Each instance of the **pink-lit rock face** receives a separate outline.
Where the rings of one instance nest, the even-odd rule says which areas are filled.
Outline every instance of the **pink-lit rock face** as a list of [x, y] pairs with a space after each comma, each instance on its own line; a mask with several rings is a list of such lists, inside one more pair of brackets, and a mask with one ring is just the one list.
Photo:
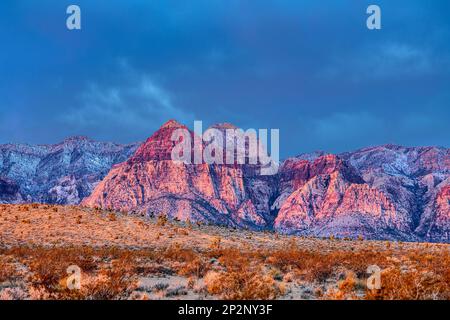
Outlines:
[[315, 177], [322, 174], [331, 174], [335, 172], [340, 172], [343, 177], [350, 182], [358, 183], [362, 183], [364, 182], [355, 169], [350, 166], [340, 158], [338, 156], [330, 154], [325, 154], [314, 159], [308, 160], [301, 158], [299, 159], [295, 158], [287, 159], [282, 165], [280, 169], [279, 181], [281, 189], [291, 189], [293, 190], [301, 188], [306, 182]]
[[445, 241], [450, 242], [450, 179], [448, 179], [440, 184], [430, 202], [425, 209], [424, 215], [426, 219], [423, 224], [426, 229], [421, 231], [426, 234], [426, 238], [433, 241]]
[[[197, 220], [229, 225], [256, 228], [268, 228], [270, 219], [269, 215], [265, 216], [254, 204], [246, 186], [258, 177], [244, 176], [244, 166], [234, 166], [199, 164], [184, 164], [171, 161], [171, 152], [174, 145], [171, 139], [173, 131], [180, 128], [185, 128], [174, 121], [170, 121], [164, 125], [143, 144], [129, 160], [114, 167], [89, 197], [83, 201], [83, 205], [94, 207], [110, 208], [117, 210], [137, 211], [156, 215], [165, 214], [170, 217], [193, 221]], [[270, 193], [270, 188], [262, 189]]]
[[178, 123], [178, 122], [174, 120], [170, 120], [167, 122], [138, 148], [135, 153], [129, 160], [129, 162], [143, 162], [153, 160], [171, 160], [171, 153], [174, 146], [175, 142], [171, 140], [172, 133], [177, 129], [187, 129], [187, 127]]
[[[362, 236], [369, 238], [395, 238], [411, 231], [409, 227], [411, 222], [405, 212], [397, 209], [392, 201], [381, 191], [371, 187], [358, 177], [355, 171], [351, 169], [341, 160], [336, 157], [324, 156], [318, 158], [307, 166], [311, 166], [308, 172], [312, 172], [316, 175], [296, 189], [282, 204], [274, 225], [274, 229], [287, 233], [297, 233], [309, 235], [348, 237]], [[333, 163], [339, 163], [339, 166], [324, 166], [323, 163], [329, 163], [331, 158]], [[306, 160], [299, 160], [304, 168]], [[388, 230], [395, 229], [395, 234]]]
[[399, 211], [405, 212], [409, 219], [412, 234], [419, 237], [423, 240], [438, 241], [449, 241], [449, 237], [445, 233], [443, 225], [450, 225], [448, 221], [437, 225], [437, 218], [442, 211], [448, 210], [437, 205], [438, 196], [443, 188], [450, 183], [450, 149], [433, 147], [406, 147], [391, 145], [386, 145], [358, 150], [340, 155], [360, 172], [366, 183], [382, 192], [389, 197]]

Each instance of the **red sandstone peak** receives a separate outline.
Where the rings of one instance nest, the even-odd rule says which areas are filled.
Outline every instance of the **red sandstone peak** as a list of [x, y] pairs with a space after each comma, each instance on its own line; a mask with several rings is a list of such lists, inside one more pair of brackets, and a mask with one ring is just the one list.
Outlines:
[[185, 126], [179, 123], [179, 122], [174, 119], [170, 119], [170, 120], [163, 124], [160, 128], [160, 130], [162, 129], [179, 128], [185, 128]]
[[142, 162], [154, 160], [171, 160], [171, 154], [172, 150], [176, 143], [172, 139], [172, 135], [175, 130], [180, 129], [184, 129], [188, 130], [188, 128], [175, 120], [170, 120], [164, 124], [149, 138], [139, 147], [135, 153], [130, 159], [129, 161], [134, 162]]
[[[237, 226], [245, 226], [255, 228], [266, 228], [271, 218], [265, 218], [270, 214], [268, 198], [273, 197], [271, 188], [266, 181], [260, 181], [247, 176], [243, 166], [209, 165], [204, 163], [195, 165], [181, 164], [171, 160], [171, 153], [177, 142], [172, 141], [172, 134], [177, 129], [186, 127], [173, 120], [165, 124], [141, 145], [134, 155], [127, 161], [114, 167], [88, 198], [84, 199], [83, 204], [87, 206], [96, 206], [124, 210], [135, 210], [151, 214], [163, 214], [183, 220], [188, 219], [192, 221], [212, 221], [216, 223]], [[215, 126], [221, 128], [233, 128], [228, 123]], [[253, 183], [252, 190], [246, 183]], [[189, 131], [192, 139], [194, 133]]]

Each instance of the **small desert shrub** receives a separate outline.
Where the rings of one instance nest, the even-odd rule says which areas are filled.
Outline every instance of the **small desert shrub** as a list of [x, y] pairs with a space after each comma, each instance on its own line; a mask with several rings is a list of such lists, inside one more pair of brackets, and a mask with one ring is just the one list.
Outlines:
[[167, 260], [180, 263], [177, 271], [180, 275], [187, 276], [191, 276], [202, 277], [208, 271], [209, 267], [208, 263], [206, 263], [204, 258], [202, 258], [201, 253], [195, 251], [191, 249], [182, 248], [180, 244], [176, 243], [165, 250], [159, 257], [163, 259], [160, 262]]
[[160, 226], [165, 226], [167, 224], [168, 220], [167, 216], [165, 215], [159, 215], [157, 221], [157, 225]]
[[16, 272], [16, 268], [8, 261], [4, 258], [0, 256], [0, 283], [7, 281], [9, 281], [16, 277], [17, 273]]
[[187, 283], [188, 288], [193, 289], [195, 285], [196, 281], [193, 277], [188, 277], [188, 285]]
[[180, 267], [178, 271], [179, 274], [183, 276], [196, 276], [197, 278], [201, 278], [208, 272], [209, 268], [209, 264], [203, 261], [201, 257], [196, 257], [191, 261], [187, 262]]
[[359, 280], [353, 272], [347, 272], [346, 276], [343, 280], [339, 281], [337, 285], [337, 289], [331, 289], [323, 298], [327, 299], [336, 300], [351, 299], [355, 299], [356, 297], [355, 293]]
[[221, 242], [221, 238], [219, 237], [215, 237], [211, 242], [209, 246], [209, 248], [214, 249], [220, 249]]
[[152, 291], [157, 291], [157, 292], [166, 290], [169, 286], [169, 284], [165, 283], [161, 283], [163, 282], [159, 283], [158, 283], [153, 286]]
[[263, 271], [262, 266], [263, 261], [258, 252], [244, 252], [237, 249], [226, 248], [226, 249], [213, 250], [210, 254], [214, 259], [218, 258], [218, 263], [224, 267], [225, 271], [216, 272], [211, 271], [206, 274], [204, 279], [208, 292], [219, 296], [224, 299], [275, 299], [281, 292], [272, 275]]
[[85, 290], [83, 299], [96, 300], [108, 300], [122, 298], [126, 298], [131, 292], [137, 288], [137, 281], [133, 277], [131, 273], [132, 267], [125, 261], [118, 261], [110, 268], [100, 270], [100, 279], [97, 281], [87, 285], [86, 292]]
[[195, 252], [191, 249], [184, 248], [178, 243], [176, 243], [172, 245], [166, 248], [166, 249], [163, 253], [162, 257], [173, 261], [185, 262], [194, 260], [197, 256], [199, 254]]
[[282, 272], [281, 272], [277, 269], [274, 268], [269, 271], [269, 273], [274, 280], [278, 281], [282, 281], [284, 277]]
[[210, 294], [219, 295], [221, 298], [229, 300], [236, 300], [275, 299], [280, 294], [280, 290], [270, 275], [262, 275], [260, 270], [253, 271], [246, 269], [239, 271], [217, 272], [211, 272], [207, 273], [204, 279], [207, 290]]
[[177, 234], [186, 236], [190, 234], [189, 233], [187, 230], [181, 228], [177, 228], [179, 229], [176, 229]]
[[71, 265], [76, 265], [81, 268], [82, 272], [86, 272], [94, 270], [96, 266], [89, 251], [87, 252], [80, 252], [73, 248], [68, 249], [62, 248], [54, 248], [50, 249], [38, 248], [32, 251], [29, 251], [28, 259], [24, 261], [32, 273], [31, 280], [32, 283], [37, 286], [43, 286], [50, 292], [58, 290], [60, 279], [64, 278], [67, 274], [67, 268]]
[[184, 295], [187, 295], [188, 293], [185, 287], [184, 286], [180, 286], [172, 289], [168, 289], [166, 292], [165, 296], [168, 297]]
[[382, 286], [381, 290], [375, 291], [368, 291], [366, 297], [368, 299], [399, 300], [423, 300], [450, 299], [450, 284], [443, 277], [431, 272], [413, 270], [407, 271], [403, 271], [396, 267], [385, 270], [382, 274], [381, 279]]

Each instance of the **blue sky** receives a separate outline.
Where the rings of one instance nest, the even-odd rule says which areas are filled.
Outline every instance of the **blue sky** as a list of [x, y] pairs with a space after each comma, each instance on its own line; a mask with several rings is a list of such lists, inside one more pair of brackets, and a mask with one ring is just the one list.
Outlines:
[[[445, 0], [426, 1], [420, 0], [321, 0], [188, 0], [119, 1], [115, 0], [6, 0], [0, 2], [0, 142], [54, 143], [72, 135], [84, 135], [103, 141], [129, 142], [144, 140], [165, 121], [173, 117], [191, 127], [193, 120], [203, 120], [206, 126], [219, 122], [231, 122], [242, 128], [280, 128], [281, 157], [317, 150], [340, 152], [365, 146], [389, 143], [408, 145], [439, 145], [449, 147], [450, 85], [450, 2]], [[369, 31], [366, 27], [366, 9], [369, 4], [378, 4], [382, 10], [382, 31]], [[66, 30], [66, 8], [71, 4], [80, 5], [82, 12], [82, 31]]]

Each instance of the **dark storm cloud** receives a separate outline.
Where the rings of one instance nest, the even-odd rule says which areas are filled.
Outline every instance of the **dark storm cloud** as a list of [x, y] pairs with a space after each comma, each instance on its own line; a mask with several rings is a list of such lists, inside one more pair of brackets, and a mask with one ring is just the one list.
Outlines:
[[[216, 122], [232, 122], [241, 127], [280, 128], [281, 150], [282, 156], [315, 150], [342, 151], [373, 144], [392, 143], [411, 145], [449, 145], [448, 121], [450, 114], [450, 4], [447, 0], [426, 2], [420, 0], [376, 1], [333, 0], [319, 1], [262, 0], [256, 1], [228, 0], [156, 1], [72, 1], [82, 8], [82, 31], [68, 31], [65, 27], [67, 1], [1, 1], [0, 16], [2, 49], [0, 55], [0, 142], [19, 142], [42, 143], [55, 142], [69, 135], [87, 135], [97, 139], [127, 142], [146, 139], [165, 119], [176, 118], [189, 125], [194, 119], [204, 120], [206, 126]], [[367, 6], [374, 2], [382, 7], [383, 30], [370, 32], [365, 26]]]

